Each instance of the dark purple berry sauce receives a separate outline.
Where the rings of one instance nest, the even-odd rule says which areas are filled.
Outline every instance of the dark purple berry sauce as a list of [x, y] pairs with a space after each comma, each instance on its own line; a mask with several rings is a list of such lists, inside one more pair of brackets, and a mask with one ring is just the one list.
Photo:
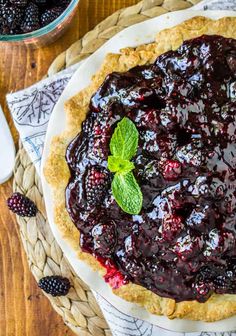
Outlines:
[[[186, 42], [176, 51], [170, 51], [158, 57], [153, 65], [135, 67], [126, 73], [111, 73], [91, 99], [88, 115], [81, 132], [69, 145], [66, 156], [71, 173], [71, 177], [66, 192], [66, 206], [71, 218], [81, 233], [80, 245], [83, 250], [94, 255], [107, 269], [105, 279], [115, 288], [130, 281], [144, 287], [161, 296], [172, 298], [177, 301], [190, 300], [206, 301], [212, 293], [236, 293], [236, 95], [236, 40], [215, 36], [203, 36]], [[133, 216], [124, 213], [116, 203], [111, 193], [112, 174], [107, 171], [107, 160], [110, 140], [117, 122], [125, 116], [129, 117], [135, 124], [139, 132], [139, 146], [137, 154], [133, 160], [135, 167], [134, 174], [142, 190], [144, 200], [141, 214]]]

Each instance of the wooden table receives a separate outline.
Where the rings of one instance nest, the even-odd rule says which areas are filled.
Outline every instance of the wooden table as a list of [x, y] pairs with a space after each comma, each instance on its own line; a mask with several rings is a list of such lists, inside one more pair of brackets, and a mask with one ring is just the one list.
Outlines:
[[[42, 294], [28, 268], [26, 257], [21, 244], [18, 227], [14, 216], [8, 210], [6, 206], [6, 199], [12, 194], [12, 181], [9, 181], [0, 187], [0, 336], [63, 336], [67, 335], [72, 336], [73, 334], [63, 323], [62, 319], [52, 309], [49, 302]], [[63, 37], [52, 45], [35, 51], [24, 48], [16, 47], [0, 47], [0, 102], [3, 107], [11, 128], [16, 144], [18, 137], [11, 120], [5, 101], [5, 94], [9, 92], [18, 90], [33, 84], [45, 75], [50, 64], [56, 56], [66, 49], [75, 41], [81, 37], [103, 19], [120, 8], [132, 5], [138, 2], [138, 0], [81, 0], [79, 6], [78, 11], [71, 27]], [[0, 157], [0, 164], [2, 164]]]

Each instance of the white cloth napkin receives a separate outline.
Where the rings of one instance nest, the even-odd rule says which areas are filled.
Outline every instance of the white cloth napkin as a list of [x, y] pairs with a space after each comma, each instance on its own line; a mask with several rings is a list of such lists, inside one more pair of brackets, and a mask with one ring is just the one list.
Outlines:
[[[39, 175], [40, 173], [40, 165], [48, 122], [54, 106], [71, 77], [80, 65], [78, 64], [69, 68], [26, 89], [13, 93], [7, 95], [7, 102], [22, 142], [25, 148], [36, 168]], [[236, 336], [236, 332], [218, 333], [200, 332], [202, 333], [177, 333], [162, 329], [144, 321], [132, 317], [122, 313], [113, 306], [98, 294], [94, 293], [114, 336], [205, 336]], [[229, 10], [236, 10], [236, 0], [205, 0], [190, 9], [203, 10], [214, 10], [218, 9]]]

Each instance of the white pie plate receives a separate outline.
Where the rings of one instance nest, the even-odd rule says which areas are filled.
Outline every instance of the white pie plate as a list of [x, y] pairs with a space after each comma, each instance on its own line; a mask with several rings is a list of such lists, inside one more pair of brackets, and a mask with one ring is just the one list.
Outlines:
[[[48, 157], [50, 144], [53, 136], [62, 132], [65, 128], [65, 120], [64, 103], [70, 98], [84, 88], [90, 84], [91, 77], [99, 68], [108, 52], [113, 52], [117, 53], [122, 48], [136, 46], [145, 43], [153, 42], [158, 31], [177, 25], [187, 19], [197, 16], [205, 16], [213, 19], [217, 19], [226, 16], [236, 16], [236, 12], [226, 11], [194, 11], [187, 10], [169, 13], [161, 16], [132, 26], [119, 33], [111, 39], [85, 61], [75, 73], [65, 89], [55, 107], [50, 120], [47, 133], [42, 161], [42, 168], [44, 167], [46, 158]], [[199, 322], [176, 319], [174, 320], [150, 314], [144, 309], [135, 304], [130, 303], [125, 301], [113, 294], [110, 288], [98, 273], [93, 271], [83, 262], [78, 259], [73, 251], [68, 244], [62, 237], [54, 222], [53, 215], [53, 209], [52, 194], [50, 188], [45, 179], [42, 170], [42, 180], [44, 196], [49, 223], [56, 240], [78, 276], [94, 290], [123, 313], [148, 321], [153, 324], [166, 329], [178, 332], [213, 331], [231, 331], [236, 329], [236, 316], [222, 321], [211, 323]]]

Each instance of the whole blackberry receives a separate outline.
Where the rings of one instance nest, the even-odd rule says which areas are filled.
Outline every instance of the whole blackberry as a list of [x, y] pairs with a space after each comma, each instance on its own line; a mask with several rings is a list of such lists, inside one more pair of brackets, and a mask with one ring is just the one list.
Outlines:
[[232, 279], [231, 279], [225, 275], [221, 275], [217, 276], [214, 280], [213, 283], [216, 289], [226, 289], [228, 288], [233, 284]]
[[2, 26], [4, 27], [0, 27], [0, 34], [3, 35], [16, 35], [21, 33], [21, 30], [18, 28], [10, 29], [9, 27], [5, 26], [6, 27]]
[[107, 223], [100, 223], [94, 226], [91, 233], [92, 233], [94, 249], [95, 249], [97, 253], [102, 255], [103, 256], [110, 256], [112, 252], [114, 252], [115, 247], [117, 242], [116, 225], [114, 221], [111, 221]]
[[9, 27], [2, 25], [4, 26], [0, 25], [0, 34], [3, 35], [10, 35], [11, 33], [10, 34], [11, 30], [9, 28]]
[[19, 7], [25, 7], [27, 5], [28, 1], [29, 0], [10, 0], [10, 2], [11, 4], [16, 6]]
[[38, 286], [44, 291], [48, 294], [50, 294], [55, 297], [56, 296], [63, 296], [67, 295], [71, 286], [70, 283], [69, 279], [66, 278], [61, 276], [48, 276], [39, 280]]
[[13, 212], [22, 217], [35, 217], [38, 210], [36, 206], [33, 201], [32, 201], [27, 197], [18, 192], [14, 193], [13, 194], [7, 201], [8, 208]]
[[89, 117], [91, 118], [87, 118], [83, 123], [82, 129], [84, 133], [91, 134], [93, 129], [94, 122], [93, 118]]
[[34, 3], [40, 6], [45, 5], [47, 4], [47, 0], [34, 0]]
[[62, 13], [65, 10], [61, 7], [53, 7], [53, 8], [46, 10], [41, 16], [41, 20], [42, 26], [45, 26], [57, 19]]
[[87, 202], [89, 206], [92, 206], [96, 204], [101, 202], [108, 188], [109, 184], [109, 173], [103, 168], [97, 167], [99, 166], [89, 167], [85, 180], [85, 186]]
[[20, 25], [23, 14], [22, 8], [21, 10], [20, 8], [13, 6], [2, 6], [0, 10], [1, 22], [1, 26], [6, 28], [13, 29]]
[[21, 28], [24, 33], [28, 33], [39, 29], [40, 28], [39, 13], [39, 9], [37, 5], [31, 2], [26, 8], [25, 13], [21, 26]]
[[53, 0], [53, 2], [55, 5], [56, 6], [60, 6], [64, 7], [64, 8], [68, 6], [71, 1], [72, 0]]
[[217, 268], [217, 271], [214, 267], [206, 266], [200, 269], [200, 270], [197, 278], [202, 281], [204, 282], [211, 283], [212, 281], [216, 276], [220, 269], [218, 270]]
[[209, 284], [201, 281], [199, 281], [194, 284], [194, 288], [197, 294], [197, 298], [199, 302], [204, 302], [204, 298], [209, 297], [211, 294], [211, 288]]

